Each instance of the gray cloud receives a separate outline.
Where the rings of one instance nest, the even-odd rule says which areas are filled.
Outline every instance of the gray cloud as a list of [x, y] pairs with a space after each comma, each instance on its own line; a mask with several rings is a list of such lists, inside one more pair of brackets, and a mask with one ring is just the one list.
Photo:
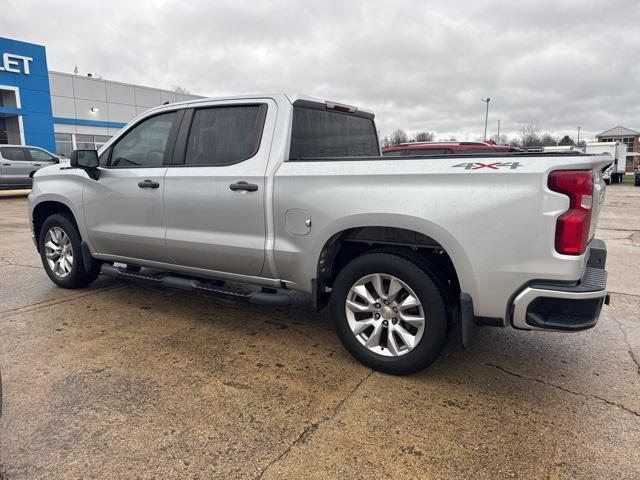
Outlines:
[[578, 124], [589, 137], [617, 124], [640, 129], [638, 114], [640, 74], [638, 59], [640, 37], [635, 30], [640, 20], [640, 3], [635, 0], [493, 1], [439, 2], [413, 1], [252, 1], [120, 1], [96, 3], [75, 1], [39, 2], [27, 0], [5, 0], [3, 35], [46, 45], [50, 69], [71, 72], [76, 64], [83, 71], [99, 72], [106, 78], [166, 88], [180, 84], [195, 93], [211, 96], [274, 91], [293, 91], [367, 107], [375, 112], [383, 135], [398, 127], [411, 131], [436, 130], [437, 136], [475, 139], [483, 134], [484, 109], [479, 97], [491, 96], [490, 132], [495, 132], [497, 119], [501, 118], [503, 132], [514, 134], [523, 122], [536, 119], [546, 131], [574, 136]]

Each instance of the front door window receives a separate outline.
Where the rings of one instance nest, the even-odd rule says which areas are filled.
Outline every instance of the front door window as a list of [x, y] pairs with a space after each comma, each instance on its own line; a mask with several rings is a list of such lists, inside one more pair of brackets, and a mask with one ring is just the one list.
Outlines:
[[166, 146], [175, 116], [175, 112], [170, 112], [147, 119], [130, 130], [113, 146], [111, 157], [110, 166], [120, 168], [143, 167], [158, 167], [162, 165]]

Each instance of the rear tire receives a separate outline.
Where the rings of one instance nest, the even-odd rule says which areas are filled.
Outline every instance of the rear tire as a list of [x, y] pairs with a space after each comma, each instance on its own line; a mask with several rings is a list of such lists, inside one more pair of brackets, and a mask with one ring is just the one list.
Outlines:
[[440, 355], [446, 339], [448, 320], [443, 293], [429, 273], [404, 257], [389, 253], [367, 253], [349, 262], [339, 273], [333, 285], [331, 297], [331, 308], [334, 326], [345, 348], [359, 361], [372, 368], [389, 374], [402, 375], [414, 373], [430, 365]]
[[57, 285], [63, 288], [73, 289], [87, 286], [97, 278], [100, 272], [100, 262], [93, 259], [89, 271], [85, 267], [82, 254], [81, 238], [76, 225], [72, 218], [64, 214], [53, 214], [44, 221], [39, 234], [39, 249], [42, 262], [45, 270], [50, 279]]

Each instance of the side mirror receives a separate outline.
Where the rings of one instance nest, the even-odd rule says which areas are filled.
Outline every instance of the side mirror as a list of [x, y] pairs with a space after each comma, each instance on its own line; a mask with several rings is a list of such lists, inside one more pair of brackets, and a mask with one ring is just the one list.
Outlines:
[[80, 168], [86, 170], [90, 170], [95, 169], [99, 166], [98, 158], [98, 154], [96, 150], [74, 150], [70, 156], [70, 166], [74, 168]]

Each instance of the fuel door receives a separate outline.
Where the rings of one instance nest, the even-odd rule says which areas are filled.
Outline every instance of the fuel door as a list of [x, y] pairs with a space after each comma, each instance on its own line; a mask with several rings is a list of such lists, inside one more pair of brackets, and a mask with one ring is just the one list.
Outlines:
[[289, 234], [303, 236], [309, 234], [311, 230], [311, 216], [308, 211], [301, 209], [290, 209], [286, 211], [285, 218], [285, 229]]

